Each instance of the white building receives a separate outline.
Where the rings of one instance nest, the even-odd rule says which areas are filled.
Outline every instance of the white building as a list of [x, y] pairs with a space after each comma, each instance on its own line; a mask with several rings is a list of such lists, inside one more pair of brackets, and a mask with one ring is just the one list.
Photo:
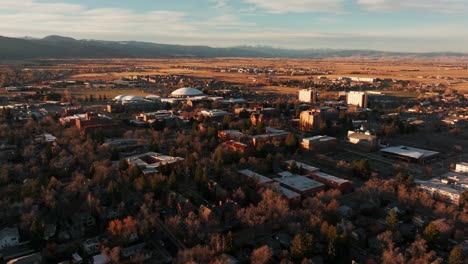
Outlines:
[[0, 249], [1, 249], [17, 245], [19, 244], [20, 237], [19, 235], [19, 231], [17, 227], [12, 227], [14, 228], [5, 228], [1, 230], [0, 231]]
[[363, 108], [367, 108], [367, 104], [368, 98], [366, 93], [364, 92], [350, 91], [352, 92], [347, 93], [346, 99], [346, 103], [349, 105], [352, 105], [357, 106]]
[[372, 83], [377, 82], [377, 80], [376, 78], [368, 77], [357, 77], [352, 76], [348, 77], [339, 77], [338, 80], [346, 81], [359, 82], [363, 82]]
[[210, 118], [223, 117], [227, 115], [231, 115], [230, 113], [225, 111], [216, 109], [211, 109], [213, 110], [203, 110], [199, 113], [203, 116], [207, 118]]
[[455, 172], [464, 173], [468, 173], [468, 162], [464, 162], [456, 164], [455, 171]]
[[309, 103], [316, 103], [318, 99], [318, 94], [316, 90], [308, 89], [303, 89], [299, 90], [299, 100], [300, 102]]

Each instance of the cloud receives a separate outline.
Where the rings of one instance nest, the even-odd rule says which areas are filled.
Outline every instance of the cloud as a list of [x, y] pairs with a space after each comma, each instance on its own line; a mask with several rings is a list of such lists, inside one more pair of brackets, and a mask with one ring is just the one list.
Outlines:
[[242, 20], [232, 14], [223, 14], [205, 19], [194, 21], [186, 13], [166, 10], [150, 10], [143, 12], [137, 12], [130, 9], [118, 8], [89, 8], [83, 5], [54, 2], [40, 2], [32, 0], [19, 1], [15, 0], [1, 0], [0, 11], [0, 34], [11, 36], [22, 36], [29, 35], [42, 36], [55, 34], [85, 38], [119, 40], [132, 39], [157, 41], [167, 36], [185, 35], [202, 31], [249, 26], [255, 25]]
[[84, 10], [83, 6], [77, 4], [61, 3], [53, 2], [55, 3], [40, 3], [36, 1], [32, 0], [20, 0], [22, 1], [14, 0], [1, 0], [0, 11], [4, 10], [11, 11], [21, 11], [36, 12], [59, 13], [65, 13], [80, 12]]
[[257, 9], [263, 10], [270, 13], [306, 13], [315, 12], [336, 13], [340, 13], [344, 12], [343, 0], [241, 0], [244, 2], [249, 4], [253, 4]]
[[442, 13], [457, 13], [468, 12], [468, 1], [464, 0], [358, 0], [357, 3], [363, 7], [371, 11], [381, 11], [385, 12], [402, 11], [430, 11]]

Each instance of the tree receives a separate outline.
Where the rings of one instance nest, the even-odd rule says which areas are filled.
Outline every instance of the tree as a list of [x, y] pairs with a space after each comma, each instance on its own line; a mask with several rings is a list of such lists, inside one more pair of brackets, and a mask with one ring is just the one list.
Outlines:
[[448, 264], [463, 264], [464, 262], [463, 250], [463, 246], [461, 245], [457, 245], [459, 246], [454, 247], [451, 251], [448, 258]]
[[357, 176], [362, 178], [365, 179], [369, 178], [371, 170], [370, 169], [370, 165], [368, 161], [369, 160], [355, 160], [351, 162], [350, 167], [351, 170], [354, 176]]
[[225, 239], [225, 251], [228, 252], [232, 251], [233, 249], [233, 242], [232, 233], [233, 232], [229, 231], [226, 236]]
[[332, 225], [332, 226], [329, 227], [328, 234], [328, 255], [333, 258], [336, 256], [336, 242], [337, 234], [336, 227]]
[[168, 179], [168, 187], [172, 189], [174, 189], [176, 186], [177, 179], [176, 175], [174, 171], [172, 171]]
[[296, 138], [294, 134], [290, 133], [290, 135], [289, 133], [285, 140], [285, 144], [288, 149], [293, 150], [297, 147], [297, 142]]
[[434, 243], [438, 238], [440, 234], [440, 232], [435, 224], [431, 222], [431, 223], [428, 224], [424, 230], [422, 235], [429, 245], [433, 245]]
[[290, 251], [291, 256], [295, 259], [301, 259], [303, 258], [304, 252], [302, 240], [302, 236], [299, 234], [297, 234], [291, 242]]
[[396, 210], [390, 210], [386, 218], [386, 223], [389, 228], [392, 232], [396, 232], [398, 230], [399, 224], [398, 214], [394, 211]]
[[265, 245], [261, 247], [256, 249], [252, 252], [251, 257], [250, 259], [252, 264], [264, 264], [268, 263], [271, 257], [271, 251], [268, 246]]

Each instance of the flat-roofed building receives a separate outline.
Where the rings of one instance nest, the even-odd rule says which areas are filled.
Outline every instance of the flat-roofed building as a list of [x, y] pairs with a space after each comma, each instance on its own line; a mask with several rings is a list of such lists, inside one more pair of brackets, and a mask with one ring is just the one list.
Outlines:
[[258, 135], [250, 136], [250, 140], [255, 147], [258, 143], [272, 140], [273, 141], [278, 141], [283, 142], [287, 137], [287, 136], [291, 133], [286, 131], [270, 127], [266, 127], [266, 132], [267, 133]]
[[295, 164], [296, 168], [297, 169], [301, 170], [305, 175], [310, 175], [320, 171], [320, 169], [316, 167], [300, 162], [293, 160], [287, 160], [289, 161], [285, 161], [286, 166], [288, 170], [292, 170], [295, 168], [292, 168], [293, 164]]
[[300, 129], [305, 131], [309, 131], [320, 128], [321, 126], [326, 125], [326, 122], [329, 121], [338, 119], [340, 113], [336, 109], [328, 107], [321, 107], [301, 112], [300, 117]]
[[147, 122], [150, 120], [154, 119], [165, 118], [173, 116], [173, 112], [172, 111], [164, 110], [158, 110], [160, 111], [150, 112], [144, 112], [139, 114], [135, 116], [135, 119], [141, 120]]
[[221, 120], [225, 117], [223, 116], [232, 115], [231, 113], [221, 110], [217, 109], [213, 109], [211, 110], [202, 110], [200, 113], [200, 115], [206, 118], [213, 119]]
[[299, 101], [305, 103], [316, 103], [318, 100], [318, 94], [317, 90], [311, 89], [302, 89], [300, 90], [299, 91]]
[[250, 146], [244, 143], [232, 140], [230, 140], [225, 142], [222, 144], [233, 150], [242, 153], [244, 153], [249, 147]]
[[346, 103], [349, 105], [351, 105], [363, 108], [367, 108], [367, 104], [368, 98], [367, 94], [364, 92], [360, 92], [352, 91], [346, 94]]
[[438, 152], [409, 147], [405, 146], [395, 146], [387, 148], [381, 150], [382, 155], [394, 159], [402, 160], [408, 162], [421, 163], [425, 163], [438, 158], [440, 153]]
[[350, 143], [354, 146], [362, 149], [368, 151], [376, 151], [378, 147], [378, 145], [377, 136], [373, 135], [368, 132], [360, 132], [348, 131], [348, 136], [347, 134], [348, 142]]
[[257, 173], [248, 169], [243, 169], [245, 170], [239, 170], [238, 173], [246, 180], [248, 184], [254, 187], [258, 187], [263, 185], [265, 184], [269, 184], [274, 182], [273, 180], [267, 177]]
[[290, 190], [300, 194], [304, 196], [309, 196], [324, 190], [325, 185], [319, 182], [310, 179], [305, 176], [297, 175], [287, 176], [289, 177], [278, 178], [274, 178], [274, 180], [280, 183], [284, 187]]
[[303, 138], [301, 143], [300, 144], [301, 148], [305, 150], [314, 151], [323, 151], [334, 150], [336, 147], [336, 138], [323, 135], [318, 135], [320, 136], [309, 137], [307, 138]]
[[241, 142], [245, 141], [245, 140], [249, 137], [238, 130], [223, 130], [218, 132], [218, 137], [222, 139], [228, 139], [235, 140]]
[[352, 182], [348, 180], [337, 177], [326, 173], [321, 172], [317, 172], [313, 174], [310, 177], [317, 181], [322, 183], [330, 187], [340, 189], [338, 190], [343, 191], [350, 190], [352, 187]]
[[460, 197], [462, 190], [454, 188], [454, 187], [445, 183], [440, 179], [435, 178], [427, 181], [417, 180], [415, 180], [415, 182], [418, 186], [421, 189], [433, 196], [442, 196], [447, 198], [453, 203], [458, 204], [460, 199]]
[[265, 185], [267, 186], [267, 187], [280, 194], [285, 198], [288, 200], [290, 206], [296, 205], [300, 205], [301, 197], [302, 196], [298, 193], [281, 186], [281, 184], [277, 182], [276, 182]]
[[169, 165], [183, 161], [184, 159], [180, 157], [176, 157], [165, 155], [159, 153], [153, 152], [146, 153], [130, 157], [126, 159], [129, 165], [137, 166], [144, 174], [148, 174], [155, 173], [159, 172], [159, 168], [162, 166]]

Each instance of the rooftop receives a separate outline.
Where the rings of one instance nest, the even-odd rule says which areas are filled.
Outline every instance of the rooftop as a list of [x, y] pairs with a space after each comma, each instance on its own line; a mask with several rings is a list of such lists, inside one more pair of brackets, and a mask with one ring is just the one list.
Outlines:
[[294, 176], [282, 178], [275, 178], [274, 180], [288, 187], [301, 191], [307, 191], [315, 188], [324, 186], [323, 184], [316, 181], [310, 179], [304, 176], [301, 176], [297, 175], [299, 176]]
[[439, 154], [439, 152], [432, 151], [415, 148], [404, 146], [393, 146], [395, 147], [391, 147], [380, 150], [383, 152], [399, 155], [417, 159], [429, 157]]
[[292, 160], [289, 160], [284, 162], [288, 165], [291, 165], [294, 161], [296, 165], [296, 166], [301, 167], [305, 170], [311, 172], [318, 172], [320, 170], [319, 168], [296, 161]]
[[12, 227], [10, 228], [4, 228], [0, 230], [0, 238], [3, 238], [7, 236], [19, 237], [19, 231], [17, 227]]
[[127, 162], [138, 167], [145, 173], [153, 173], [158, 172], [158, 168], [163, 165], [171, 164], [180, 161], [185, 160], [180, 157], [175, 157], [169, 156], [154, 152], [149, 152], [143, 154], [137, 155], [127, 158]]
[[286, 198], [291, 199], [300, 197], [301, 195], [295, 192], [281, 186], [277, 183], [273, 183], [268, 186], [275, 191], [280, 193], [286, 197]]
[[320, 177], [340, 184], [349, 182], [350, 181], [341, 178], [335, 177], [337, 176], [330, 175], [326, 173], [321, 172], [317, 172], [313, 175], [317, 175], [315, 176]]
[[253, 171], [247, 169], [241, 170], [240, 170], [237, 172], [245, 176], [255, 180], [256, 181], [261, 184], [265, 183], [272, 182], [272, 179], [269, 178], [265, 176], [259, 174]]
[[189, 87], [184, 87], [186, 88], [181, 88], [176, 90], [171, 93], [171, 96], [178, 96], [176, 97], [185, 96], [200, 96], [204, 93], [197, 89]]
[[316, 136], [307, 138], [303, 138], [303, 141], [306, 142], [310, 143], [311, 142], [322, 142], [336, 140], [336, 138], [328, 136], [323, 135], [320, 135]]

